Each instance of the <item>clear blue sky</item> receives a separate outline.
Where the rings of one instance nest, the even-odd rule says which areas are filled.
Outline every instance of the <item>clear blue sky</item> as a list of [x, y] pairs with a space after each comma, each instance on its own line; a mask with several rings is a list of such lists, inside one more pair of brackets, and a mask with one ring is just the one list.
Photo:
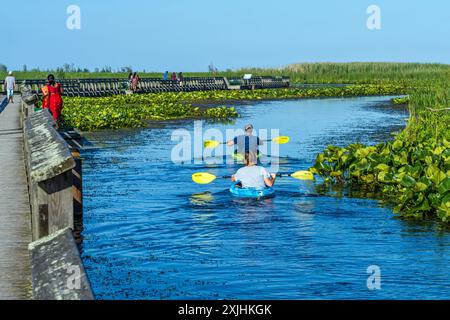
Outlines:
[[[3, 1], [1, 7], [3, 28], [0, 61], [11, 69], [21, 69], [23, 64], [32, 67], [48, 68], [70, 63], [91, 69], [108, 65], [113, 67], [130, 66], [137, 70], [158, 71], [168, 70], [191, 71], [205, 71], [211, 61], [221, 70], [252, 66], [259, 67], [276, 67], [298, 62], [346, 61], [385, 61], [450, 63], [450, 0], [347, 0], [343, 1], [333, 0], [170, 0], [35, 0], [31, 1]], [[366, 9], [373, 3], [381, 8], [382, 30], [368, 30], [366, 26]], [[81, 30], [70, 30], [66, 29], [67, 8], [71, 3], [81, 7]]]

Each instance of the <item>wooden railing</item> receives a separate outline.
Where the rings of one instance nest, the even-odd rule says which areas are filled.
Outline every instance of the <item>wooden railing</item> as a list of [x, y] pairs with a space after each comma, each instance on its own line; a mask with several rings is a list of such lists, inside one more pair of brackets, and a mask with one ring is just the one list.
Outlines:
[[81, 260], [74, 235], [77, 201], [81, 202], [81, 195], [75, 193], [76, 189], [81, 189], [81, 182], [76, 182], [81, 176], [81, 160], [75, 158], [64, 138], [55, 128], [56, 124], [47, 109], [36, 111], [34, 104], [38, 97], [32, 93], [31, 88], [27, 86], [21, 86], [22, 96], [22, 106], [21, 119], [23, 123], [24, 151], [31, 211], [32, 231], [33, 242], [29, 244], [30, 262], [32, 273], [33, 293], [35, 299], [93, 299], [92, 291]]
[[[181, 80], [163, 80], [160, 78], [142, 78], [138, 83], [138, 88], [133, 93], [183, 92], [196, 91], [223, 90], [238, 89], [250, 89], [285, 88], [290, 86], [289, 78], [285, 77], [254, 77], [248, 80], [237, 78], [228, 79], [224, 77], [187, 77]], [[130, 85], [127, 79], [109, 78], [111, 79], [62, 79], [57, 81], [61, 83], [64, 91], [64, 95], [70, 96], [91, 97], [97, 97], [114, 95], [127, 93], [131, 91]], [[32, 92], [39, 94], [46, 81], [42, 79], [36, 80], [26, 80], [18, 81], [23, 85], [25, 85], [30, 88]]]

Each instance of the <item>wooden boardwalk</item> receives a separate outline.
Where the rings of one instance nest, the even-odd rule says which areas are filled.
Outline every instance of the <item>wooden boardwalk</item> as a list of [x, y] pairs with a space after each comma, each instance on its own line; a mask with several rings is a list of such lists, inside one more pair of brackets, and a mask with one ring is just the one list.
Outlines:
[[32, 297], [29, 257], [27, 246], [31, 241], [31, 219], [23, 152], [23, 140], [19, 118], [20, 112], [20, 96], [14, 96], [14, 104], [9, 104], [0, 114], [0, 299], [31, 299]]

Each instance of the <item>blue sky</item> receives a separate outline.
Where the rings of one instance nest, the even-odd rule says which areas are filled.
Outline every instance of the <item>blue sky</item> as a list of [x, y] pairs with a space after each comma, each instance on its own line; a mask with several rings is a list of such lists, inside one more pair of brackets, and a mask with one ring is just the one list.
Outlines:
[[[21, 69], [23, 64], [32, 67], [48, 68], [70, 63], [91, 69], [108, 65], [113, 67], [130, 66], [137, 70], [158, 71], [169, 70], [192, 71], [206, 71], [211, 61], [221, 70], [245, 67], [277, 67], [299, 62], [395, 61], [406, 62], [431, 62], [450, 63], [450, 0], [430, 0], [426, 1], [408, 0], [318, 0], [314, 1], [292, 0], [127, 0], [35, 0], [31, 1], [6, 1], [1, 5], [3, 32], [3, 39], [0, 52], [0, 63], [6, 64], [11, 69]], [[81, 8], [81, 30], [70, 30], [66, 29], [67, 7], [73, 3]], [[370, 30], [366, 28], [367, 6], [375, 4], [381, 8], [381, 30]]]

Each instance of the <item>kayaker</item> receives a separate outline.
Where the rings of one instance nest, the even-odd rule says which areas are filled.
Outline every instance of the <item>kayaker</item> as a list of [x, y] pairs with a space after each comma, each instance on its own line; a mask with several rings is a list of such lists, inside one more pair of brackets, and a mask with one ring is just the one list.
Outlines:
[[238, 147], [234, 154], [239, 154], [243, 156], [246, 152], [252, 152], [259, 156], [258, 146], [265, 143], [258, 137], [253, 135], [253, 124], [247, 124], [244, 128], [244, 134], [235, 137], [234, 139], [227, 141], [227, 145], [230, 146], [236, 145]]
[[271, 175], [264, 167], [257, 165], [257, 156], [255, 152], [245, 152], [244, 159], [245, 167], [240, 168], [230, 179], [234, 182], [240, 182], [240, 186], [243, 188], [260, 188], [271, 187], [275, 184], [276, 174], [272, 173]]

